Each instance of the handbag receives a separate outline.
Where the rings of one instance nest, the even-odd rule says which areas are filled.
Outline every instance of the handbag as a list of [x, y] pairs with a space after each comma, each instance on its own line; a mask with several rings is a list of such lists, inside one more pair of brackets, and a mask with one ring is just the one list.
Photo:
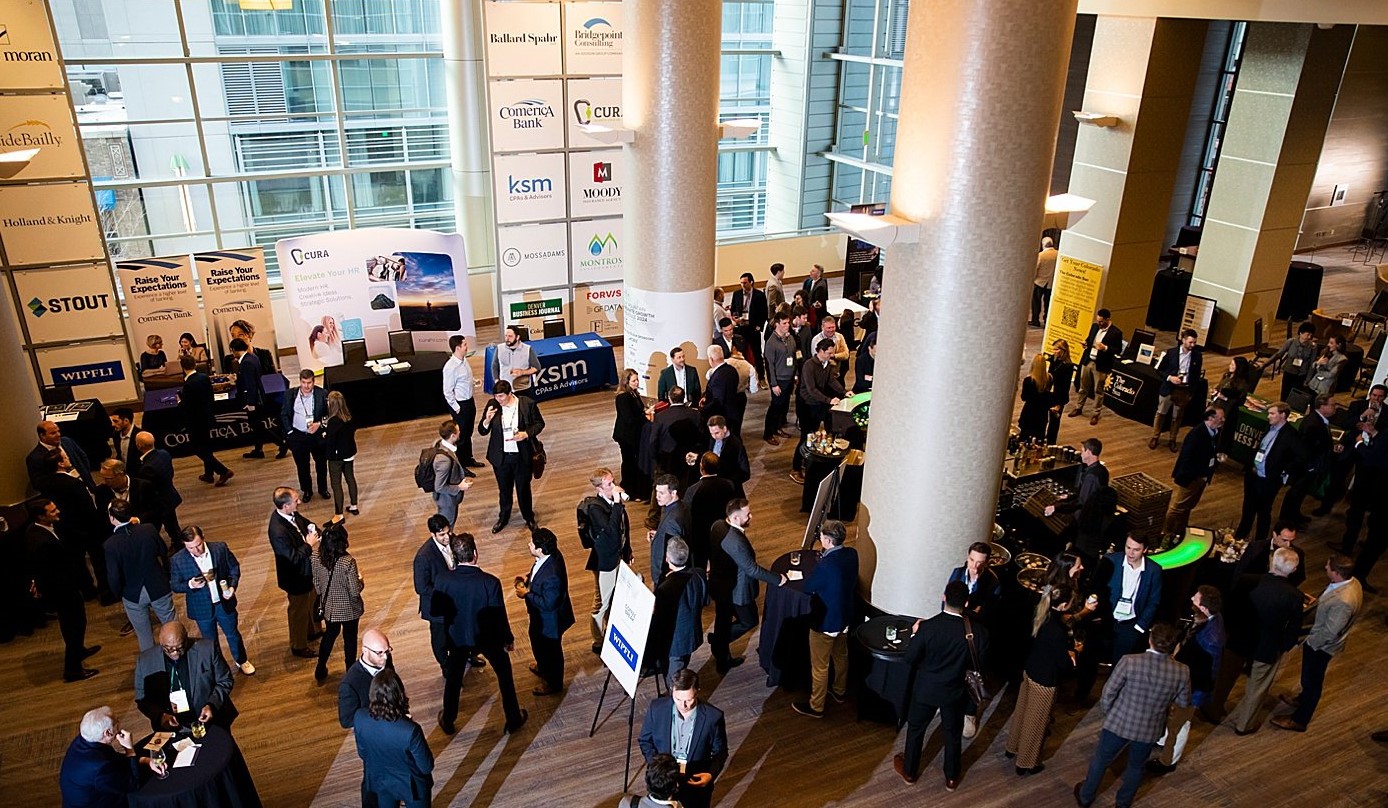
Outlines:
[[969, 648], [971, 667], [966, 669], [964, 673], [964, 679], [969, 696], [976, 706], [980, 707], [991, 698], [981, 671], [974, 640], [974, 636], [969, 618], [964, 616], [965, 638]]
[[537, 480], [541, 478], [547, 463], [547, 453], [544, 446], [537, 437], [530, 438], [532, 445], [532, 456], [531, 461], [533, 478]]
[[323, 596], [319, 598], [315, 601], [314, 612], [315, 622], [323, 622], [326, 620], [325, 611], [325, 602], [327, 597], [331, 591], [331, 586], [335, 570], [336, 563], [329, 573], [328, 585], [325, 588]]

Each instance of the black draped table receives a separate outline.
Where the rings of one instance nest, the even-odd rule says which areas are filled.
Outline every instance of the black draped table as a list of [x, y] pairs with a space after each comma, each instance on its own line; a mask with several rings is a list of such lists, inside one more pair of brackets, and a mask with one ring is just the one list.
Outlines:
[[[229, 733], [220, 727], [209, 724], [191, 765], [183, 768], [172, 768], [176, 753], [170, 744], [165, 750], [170, 768], [167, 778], [160, 779], [144, 768], [143, 773], [148, 778], [137, 791], [129, 796], [129, 805], [133, 808], [258, 808], [262, 804], [241, 751]], [[142, 751], [149, 738], [144, 738], [136, 748]]]
[[[808, 634], [813, 625], [813, 598], [803, 592], [805, 582], [819, 561], [817, 552], [797, 550], [782, 555], [773, 562], [769, 570], [776, 574], [800, 573], [800, 580], [790, 580], [783, 586], [767, 586], [758, 652], [761, 667], [767, 672], [767, 687], [783, 686], [794, 689], [807, 687], [810, 683], [810, 666]], [[792, 556], [798, 558], [799, 564], [792, 564]]]
[[[192, 455], [187, 426], [177, 404], [180, 388], [147, 389], [144, 398], [143, 428], [154, 434], [157, 448], [164, 448], [176, 457]], [[251, 445], [254, 441], [255, 432], [250, 422], [248, 413], [233, 388], [214, 391], [214, 410], [216, 425], [211, 435], [211, 446], [214, 451], [224, 451]], [[262, 375], [262, 381], [267, 400], [281, 401], [288, 382], [279, 372]], [[271, 429], [278, 425], [279, 409], [271, 402], [268, 422]]]
[[[1126, 360], [1116, 363], [1110, 374], [1103, 405], [1116, 414], [1139, 423], [1151, 425], [1155, 416], [1159, 400], [1159, 392], [1163, 379], [1153, 366], [1139, 362]], [[1191, 426], [1201, 422], [1208, 395], [1208, 382], [1201, 378], [1192, 380], [1190, 385], [1191, 401], [1182, 411], [1182, 426]]]
[[[867, 656], [867, 673], [859, 693], [859, 718], [889, 718], [899, 727], [906, 719], [910, 702], [911, 666], [905, 662], [905, 653], [910, 641], [915, 618], [893, 615], [878, 615], [851, 628], [851, 636]], [[887, 640], [888, 627], [896, 630], [896, 640]]]
[[400, 358], [412, 365], [408, 370], [379, 375], [361, 364], [344, 365], [326, 368], [324, 372], [324, 387], [330, 391], [339, 391], [344, 395], [354, 420], [363, 427], [389, 423], [396, 423], [428, 416], [445, 416], [449, 411], [442, 390], [443, 368], [450, 356], [446, 353], [430, 352]]

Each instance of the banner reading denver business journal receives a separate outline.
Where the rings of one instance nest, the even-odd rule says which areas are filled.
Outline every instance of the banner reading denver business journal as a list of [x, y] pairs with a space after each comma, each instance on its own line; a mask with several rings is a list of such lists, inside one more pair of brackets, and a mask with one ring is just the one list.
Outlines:
[[1097, 308], [1104, 270], [1101, 265], [1090, 263], [1063, 254], [1059, 257], [1047, 319], [1043, 344], [1049, 346], [1057, 339], [1065, 339], [1070, 347], [1072, 361], [1078, 364], [1081, 358], [1082, 347]]
[[131, 349], [138, 363], [140, 354], [146, 350], [150, 337], [157, 336], [163, 343], [163, 351], [170, 362], [177, 362], [179, 337], [184, 333], [191, 333], [199, 343], [205, 343], [207, 329], [195, 290], [189, 256], [180, 255], [116, 263], [116, 274], [126, 301]]
[[241, 250], [197, 253], [193, 257], [201, 287], [205, 313], [209, 321], [208, 348], [214, 362], [230, 354], [230, 325], [241, 320], [253, 329], [255, 346], [273, 351], [277, 345], [263, 251], [263, 247], [249, 247]]

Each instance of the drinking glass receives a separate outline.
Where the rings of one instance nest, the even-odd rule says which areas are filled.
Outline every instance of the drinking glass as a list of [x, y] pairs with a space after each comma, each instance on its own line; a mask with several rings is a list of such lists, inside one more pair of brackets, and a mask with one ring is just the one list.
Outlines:
[[158, 778], [163, 779], [168, 776], [168, 771], [166, 755], [162, 748], [150, 752], [150, 761], [157, 767], [156, 773]]
[[897, 639], [897, 627], [894, 625], [888, 625], [885, 630], [885, 635], [888, 642], [894, 643]]
[[206, 734], [206, 726], [204, 722], [200, 721], [194, 721], [191, 727], [191, 735], [193, 739], [200, 740], [204, 738]]
[[790, 557], [791, 565], [797, 567], [800, 565], [801, 560], [801, 556], [800, 552], [792, 552]]

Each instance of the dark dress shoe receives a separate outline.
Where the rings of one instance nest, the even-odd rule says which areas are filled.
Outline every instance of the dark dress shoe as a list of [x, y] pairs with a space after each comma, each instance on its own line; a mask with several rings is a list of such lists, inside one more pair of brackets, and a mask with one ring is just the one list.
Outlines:
[[491, 528], [491, 533], [495, 534], [499, 533], [502, 529], [504, 529], [507, 523], [507, 520], [500, 520], [500, 519], [495, 522]]
[[1015, 759], [1016, 755], [1015, 753], [1009, 751], [1005, 751], [1004, 754], [1005, 758], [1010, 759]]
[[469, 460], [461, 465], [467, 468], [484, 468], [485, 464], [479, 461], [474, 458]]
[[1073, 794], [1076, 804], [1083, 808], [1089, 808], [1093, 804], [1093, 800], [1086, 802], [1081, 797], [1081, 790], [1083, 786], [1083, 782], [1075, 784], [1073, 788]]
[[601, 643], [596, 642], [592, 644], [590, 651], [595, 655], [601, 655]]
[[1257, 728], [1255, 727], [1250, 729], [1244, 730], [1234, 729], [1236, 736], [1243, 737], [1250, 735], [1256, 732]]
[[960, 783], [959, 779], [954, 779], [946, 778], [945, 785], [945, 790], [948, 792], [952, 792], [956, 791]]
[[476, 669], [481, 669], [486, 667], [487, 663], [481, 655], [475, 654], [467, 661], [467, 666]]
[[562, 693], [562, 690], [553, 688], [547, 685], [542, 685], [532, 689], [532, 695], [537, 696], [543, 696], [558, 695]]
[[512, 734], [521, 728], [528, 721], [528, 711], [523, 708], [520, 711], [520, 715], [518, 720], [514, 722], [508, 722], [503, 731], [508, 734]]
[[235, 472], [231, 470], [228, 470], [219, 476], [214, 486], [215, 487], [223, 487], [227, 485], [230, 479], [234, 477]]
[[463, 469], [464, 476], [467, 478], [476, 478], [477, 474], [465, 467]]
[[532, 663], [527, 666], [527, 670], [531, 673], [537, 676], [541, 675], [539, 670], [536, 664]]
[[132, 623], [127, 620], [120, 630], [120, 636], [124, 637], [134, 633], [134, 628]]
[[247, 452], [242, 455], [243, 459], [262, 459], [266, 456], [262, 450], [252, 450], [254, 451]]
[[89, 658], [97, 653], [101, 650], [102, 646], [98, 644], [99, 645], [89, 646], [84, 648], [82, 654], [83, 659]]
[[307, 503], [313, 501], [314, 495], [310, 490], [304, 493], [301, 499], [302, 502]]
[[356, 515], [360, 515], [360, 508], [356, 505], [351, 505], [346, 508], [346, 510], [349, 514]]
[[443, 713], [441, 709], [436, 717], [439, 729], [449, 736], [456, 734], [457, 730], [452, 722], [446, 722], [443, 718]]
[[1297, 732], [1306, 732], [1306, 725], [1297, 722], [1289, 717], [1275, 717], [1270, 720], [1271, 725], [1286, 730]]
[[1148, 443], [1148, 449], [1156, 449], [1159, 443], [1159, 437], [1151, 437]]
[[742, 665], [745, 661], [745, 657], [730, 657], [725, 660], [721, 661], [715, 663], [715, 667], [718, 673], [722, 674], [726, 674], [732, 669]]
[[1164, 764], [1157, 760], [1148, 760], [1146, 764], [1146, 770], [1155, 776], [1163, 776], [1175, 771], [1177, 767], [1175, 764], [1168, 765]]
[[203, 482], [208, 483], [214, 483], [213, 476], [210, 474], [201, 474], [203, 475], [198, 475], [197, 479]]
[[896, 773], [908, 784], [915, 784], [919, 776], [910, 774], [906, 771], [904, 755], [899, 753], [894, 756], [893, 763], [893, 767]]
[[79, 672], [64, 674], [63, 678], [64, 682], [69, 683], [81, 681], [92, 678], [100, 672], [96, 669], [81, 668]]
[[1388, 729], [1383, 731], [1376, 731], [1371, 734], [1371, 739], [1378, 742], [1388, 743]]
[[319, 491], [319, 497], [325, 500], [330, 499], [330, 494], [326, 491]]
[[287, 446], [281, 446], [275, 457], [277, 459], [282, 459], [289, 454], [289, 450]]
[[1175, 439], [1171, 439], [1168, 445], [1169, 449], [1173, 454], [1179, 451], [1178, 445]]
[[307, 648], [295, 649], [291, 651], [292, 655], [296, 657], [308, 659], [316, 659], [318, 655], [314, 650]]
[[327, 676], [327, 670], [319, 668], [315, 670], [314, 678], [317, 684], [321, 686], [326, 682]]

